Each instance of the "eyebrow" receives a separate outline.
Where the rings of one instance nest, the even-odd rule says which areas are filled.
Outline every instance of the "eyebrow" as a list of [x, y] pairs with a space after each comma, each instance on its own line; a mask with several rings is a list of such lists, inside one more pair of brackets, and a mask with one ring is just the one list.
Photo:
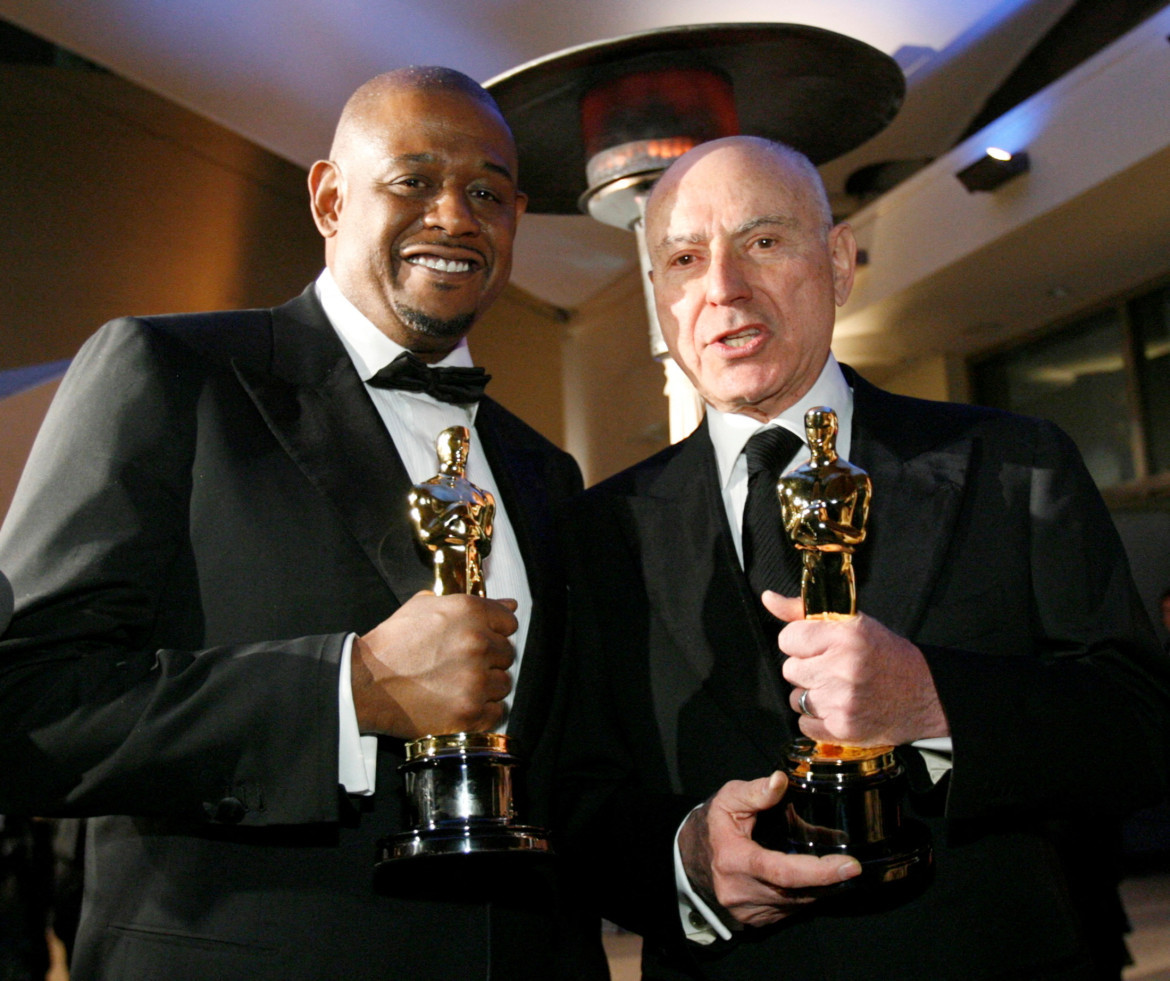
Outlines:
[[779, 227], [786, 230], [800, 228], [800, 223], [796, 218], [789, 215], [778, 215], [774, 214], [755, 217], [747, 220], [733, 230], [732, 234], [736, 237], [744, 235], [763, 227]]
[[[434, 154], [422, 152], [424, 153], [412, 153], [393, 155], [392, 161], [401, 163], [432, 164], [439, 162]], [[514, 185], [516, 184], [515, 176], [504, 166], [489, 160], [484, 160], [481, 164], [483, 169], [496, 174], [504, 178]]]
[[[785, 230], [797, 229], [801, 226], [797, 218], [787, 215], [771, 214], [753, 217], [748, 219], [731, 229], [731, 237], [736, 238], [744, 236], [760, 228], [775, 227]], [[659, 247], [669, 247], [681, 244], [702, 244], [705, 240], [699, 232], [665, 235], [659, 242]]]

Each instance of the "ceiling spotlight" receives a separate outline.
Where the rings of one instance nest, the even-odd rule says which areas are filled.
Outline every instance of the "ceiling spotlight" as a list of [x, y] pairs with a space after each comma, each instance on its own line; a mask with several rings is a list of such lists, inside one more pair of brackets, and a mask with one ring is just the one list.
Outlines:
[[1027, 152], [1012, 153], [997, 147], [989, 147], [982, 158], [955, 174], [957, 178], [969, 192], [991, 192], [1012, 178], [1029, 170], [1029, 160]]

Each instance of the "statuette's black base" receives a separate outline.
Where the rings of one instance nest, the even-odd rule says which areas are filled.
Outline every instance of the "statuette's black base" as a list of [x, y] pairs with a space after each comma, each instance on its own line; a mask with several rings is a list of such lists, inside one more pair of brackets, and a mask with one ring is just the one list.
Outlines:
[[891, 747], [878, 747], [871, 750], [820, 744], [801, 738], [789, 745], [784, 766], [790, 784], [780, 805], [761, 824], [755, 837], [768, 847], [793, 853], [818, 855], [849, 854], [862, 864], [862, 874], [824, 891], [834, 894], [899, 887], [897, 892], [914, 891], [928, 880], [932, 867], [932, 849], [928, 828], [903, 815], [901, 805], [907, 782]]
[[513, 825], [488, 828], [469, 823], [460, 826], [432, 829], [417, 829], [384, 838], [379, 843], [379, 863], [408, 859], [455, 855], [533, 853], [547, 853], [551, 850], [546, 832], [539, 828]]
[[884, 886], [917, 880], [929, 874], [932, 864], [932, 850], [929, 833], [926, 828], [914, 822], [906, 821], [899, 836], [867, 856], [857, 856], [863, 868], [860, 875], [842, 885], [846, 887], [853, 885], [857, 888]]
[[517, 820], [512, 774], [517, 762], [507, 735], [463, 732], [424, 737], [406, 745], [406, 761], [401, 765], [411, 828], [378, 840], [375, 861], [375, 883], [398, 891], [424, 885], [437, 888], [446, 880], [461, 893], [483, 885], [491, 888], [493, 877], [507, 878], [507, 864], [520, 856], [544, 859], [553, 855], [547, 831]]
[[530, 901], [524, 894], [530, 889], [536, 869], [556, 860], [543, 831], [537, 828], [514, 827], [487, 834], [477, 828], [474, 836], [453, 831], [433, 833], [406, 832], [381, 839], [378, 844], [373, 881], [375, 890], [383, 894], [446, 901]]

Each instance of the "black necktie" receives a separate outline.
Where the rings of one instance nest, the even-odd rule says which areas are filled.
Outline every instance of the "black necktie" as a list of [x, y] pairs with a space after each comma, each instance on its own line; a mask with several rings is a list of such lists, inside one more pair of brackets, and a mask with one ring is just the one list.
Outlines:
[[481, 367], [429, 366], [409, 352], [404, 352], [369, 379], [368, 384], [377, 387], [424, 393], [439, 401], [458, 404], [472, 403], [479, 401], [491, 376]]
[[[777, 489], [777, 481], [781, 472], [803, 444], [797, 435], [782, 427], [772, 427], [760, 431], [749, 439], [744, 450], [748, 466], [748, 492], [743, 521], [743, 549], [745, 569], [754, 594], [758, 597], [766, 588], [789, 596], [800, 595], [801, 558], [784, 531]], [[777, 622], [760, 606], [766, 629]]]

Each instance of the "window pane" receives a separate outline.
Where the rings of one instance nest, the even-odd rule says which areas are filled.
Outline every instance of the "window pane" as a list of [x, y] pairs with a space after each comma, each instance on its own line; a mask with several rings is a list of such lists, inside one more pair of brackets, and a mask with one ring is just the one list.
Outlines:
[[1136, 337], [1143, 357], [1139, 365], [1139, 370], [1152, 474], [1170, 470], [1170, 288], [1156, 291], [1141, 298], [1132, 304], [1131, 311]]
[[1135, 478], [1130, 439], [1123, 352], [1123, 334], [1119, 311], [1113, 308], [1092, 316], [1056, 335], [1006, 352], [975, 367], [975, 388], [981, 403], [1046, 418], [1058, 424], [1074, 439], [1099, 487], [1109, 487]]

